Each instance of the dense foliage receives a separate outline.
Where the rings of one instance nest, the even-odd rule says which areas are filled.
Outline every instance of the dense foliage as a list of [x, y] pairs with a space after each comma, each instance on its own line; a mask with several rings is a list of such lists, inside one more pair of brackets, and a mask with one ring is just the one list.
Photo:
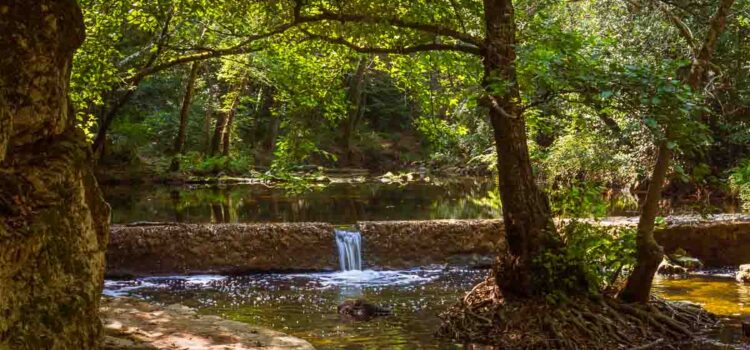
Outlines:
[[[481, 99], [481, 63], [474, 57], [458, 51], [427, 51], [404, 55], [357, 52], [356, 46], [402, 47], [413, 41], [441, 43], [445, 38], [392, 26], [321, 21], [292, 27], [295, 2], [248, 4], [230, 1], [209, 4], [198, 0], [171, 0], [148, 2], [83, 0], [88, 39], [76, 57], [72, 86], [80, 126], [93, 136], [108, 117], [112, 119], [104, 144], [103, 161], [126, 162], [161, 172], [167, 169], [174, 152], [171, 140], [178, 134], [181, 106], [192, 63], [199, 64], [194, 95], [188, 102], [185, 154], [188, 172], [246, 174], [255, 166], [289, 171], [305, 163], [330, 167], [363, 167], [383, 171], [422, 165], [450, 171], [485, 172], [496, 166], [490, 126]], [[518, 72], [535, 169], [550, 189], [571, 187], [640, 189], [647, 177], [659, 138], [669, 137], [670, 147], [679, 152], [671, 187], [674, 191], [707, 189], [725, 191], [729, 170], [750, 156], [750, 74], [748, 70], [750, 26], [747, 1], [740, 1], [718, 45], [707, 91], [693, 91], [679, 82], [697, 40], [684, 36], [704, 34], [713, 3], [709, 1], [693, 3], [591, 1], [573, 2], [516, 2], [519, 32]], [[478, 5], [469, 0], [411, 9], [408, 16], [424, 16], [475, 34], [482, 33]], [[399, 5], [365, 1], [346, 5], [321, 2], [303, 7], [311, 16], [323, 11], [395, 11]], [[248, 16], [222, 16], [229, 11]]]

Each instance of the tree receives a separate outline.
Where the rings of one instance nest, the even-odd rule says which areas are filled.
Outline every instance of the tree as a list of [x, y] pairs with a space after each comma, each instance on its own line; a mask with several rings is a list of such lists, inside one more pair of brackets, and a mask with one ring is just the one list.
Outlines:
[[[658, 144], [658, 151], [646, 198], [642, 207], [638, 225], [637, 246], [637, 260], [634, 270], [631, 274], [624, 289], [620, 294], [620, 298], [626, 301], [645, 303], [649, 301], [652, 282], [657, 269], [663, 258], [663, 251], [654, 238], [653, 233], [663, 185], [666, 178], [675, 145], [673, 138], [675, 138], [674, 126], [664, 125], [664, 131]], [[699, 49], [693, 47], [695, 40], [687, 26], [677, 18], [667, 13], [680, 30], [693, 54], [688, 73], [683, 77], [683, 81], [696, 93], [700, 93], [706, 83], [713, 55], [716, 49], [718, 37], [722, 34], [726, 26], [726, 19], [735, 0], [721, 0], [714, 15], [711, 19], [708, 31], [702, 44]]]
[[191, 66], [184, 95], [180, 112], [180, 121], [178, 130], [178, 134], [176, 137], [173, 151], [177, 154], [181, 154], [184, 152], [184, 148], [189, 111], [195, 88], [195, 84], [200, 64], [196, 62], [191, 65]]
[[[483, 90], [482, 99], [487, 107], [495, 141], [499, 174], [499, 185], [508, 251], [496, 267], [497, 282], [506, 297], [527, 297], [544, 295], [560, 287], [533, 276], [540, 271], [539, 258], [544, 254], [558, 255], [563, 245], [553, 223], [548, 199], [536, 184], [528, 151], [526, 129], [516, 72], [516, 27], [512, 0], [486, 0], [479, 6], [470, 9], [483, 20], [474, 22], [479, 26], [474, 30], [484, 32], [483, 39], [450, 27], [396, 17], [331, 11], [321, 6], [313, 10], [311, 15], [298, 14], [301, 23], [313, 23], [317, 21], [328, 21], [346, 23], [380, 24], [394, 28], [415, 31], [416, 43], [396, 43], [391, 47], [360, 45], [341, 34], [317, 32], [312, 28], [301, 29], [308, 37], [345, 46], [359, 53], [405, 54], [441, 50], [462, 52], [480, 57], [484, 65]], [[560, 273], [576, 276], [581, 273], [574, 266]], [[354, 40], [366, 41], [360, 32], [354, 31]], [[581, 290], [588, 290], [582, 278], [572, 277], [581, 280]], [[425, 39], [432, 42], [418, 42]]]
[[104, 254], [108, 240], [109, 208], [103, 200], [90, 167], [91, 155], [83, 133], [76, 126], [75, 116], [68, 97], [68, 91], [73, 53], [83, 43], [84, 31], [81, 11], [75, 0], [5, 0], [0, 3], [0, 45], [3, 49], [0, 65], [0, 301], [3, 316], [0, 320], [0, 348], [27, 349], [98, 349], [101, 327], [98, 314], [98, 306], [103, 284]]

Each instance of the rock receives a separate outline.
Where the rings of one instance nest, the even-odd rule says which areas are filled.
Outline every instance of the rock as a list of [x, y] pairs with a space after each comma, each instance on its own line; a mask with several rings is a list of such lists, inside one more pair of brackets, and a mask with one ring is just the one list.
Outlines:
[[338, 306], [337, 311], [343, 318], [361, 321], [365, 321], [377, 316], [388, 316], [392, 314], [391, 310], [375, 305], [363, 299], [347, 299]]
[[750, 337], [750, 317], [746, 317], [742, 322], [742, 332], [744, 337]]
[[675, 263], [675, 264], [685, 268], [689, 271], [697, 270], [702, 268], [703, 266], [702, 262], [696, 258], [685, 256], [681, 256], [671, 260]]
[[672, 254], [667, 255], [668, 262], [673, 265], [677, 265], [683, 267], [689, 271], [700, 269], [703, 267], [703, 263], [699, 259], [689, 256], [687, 252], [681, 248], [677, 248]]
[[485, 269], [490, 268], [494, 265], [495, 259], [495, 255], [491, 254], [461, 254], [457, 255], [454, 255], [447, 258], [447, 262], [448, 266], [452, 266], [464, 268], [477, 269]]
[[657, 273], [666, 276], [671, 276], [682, 275], [687, 274], [688, 270], [684, 267], [675, 264], [671, 264], [667, 259], [663, 259], [662, 263], [658, 266]]
[[743, 264], [745, 265], [740, 265], [739, 270], [736, 275], [736, 278], [738, 282], [745, 283], [750, 283], [750, 264]]

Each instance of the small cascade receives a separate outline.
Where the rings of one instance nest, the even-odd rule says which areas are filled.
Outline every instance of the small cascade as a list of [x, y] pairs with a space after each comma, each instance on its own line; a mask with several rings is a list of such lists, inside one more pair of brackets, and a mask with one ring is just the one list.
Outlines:
[[360, 232], [335, 229], [335, 233], [339, 256], [340, 268], [343, 271], [362, 270], [361, 240], [361, 236]]

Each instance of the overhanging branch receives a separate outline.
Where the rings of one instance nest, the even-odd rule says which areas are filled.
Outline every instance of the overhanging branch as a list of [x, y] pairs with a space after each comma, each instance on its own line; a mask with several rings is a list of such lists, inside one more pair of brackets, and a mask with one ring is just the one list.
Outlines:
[[322, 12], [316, 15], [304, 16], [300, 16], [298, 20], [306, 22], [335, 21], [344, 23], [351, 22], [374, 24], [383, 24], [401, 28], [405, 28], [452, 38], [477, 47], [483, 47], [483, 41], [469, 34], [454, 29], [432, 24], [413, 22], [394, 17], [354, 14], [339, 14], [331, 12], [325, 9], [318, 9]]
[[410, 54], [419, 52], [434, 51], [450, 51], [461, 52], [476, 55], [481, 55], [481, 48], [461, 43], [454, 44], [432, 43], [417, 44], [406, 46], [380, 47], [361, 46], [353, 43], [341, 37], [331, 37], [312, 33], [306, 30], [302, 30], [310, 39], [315, 39], [334, 44], [342, 45], [360, 53], [381, 54]]

